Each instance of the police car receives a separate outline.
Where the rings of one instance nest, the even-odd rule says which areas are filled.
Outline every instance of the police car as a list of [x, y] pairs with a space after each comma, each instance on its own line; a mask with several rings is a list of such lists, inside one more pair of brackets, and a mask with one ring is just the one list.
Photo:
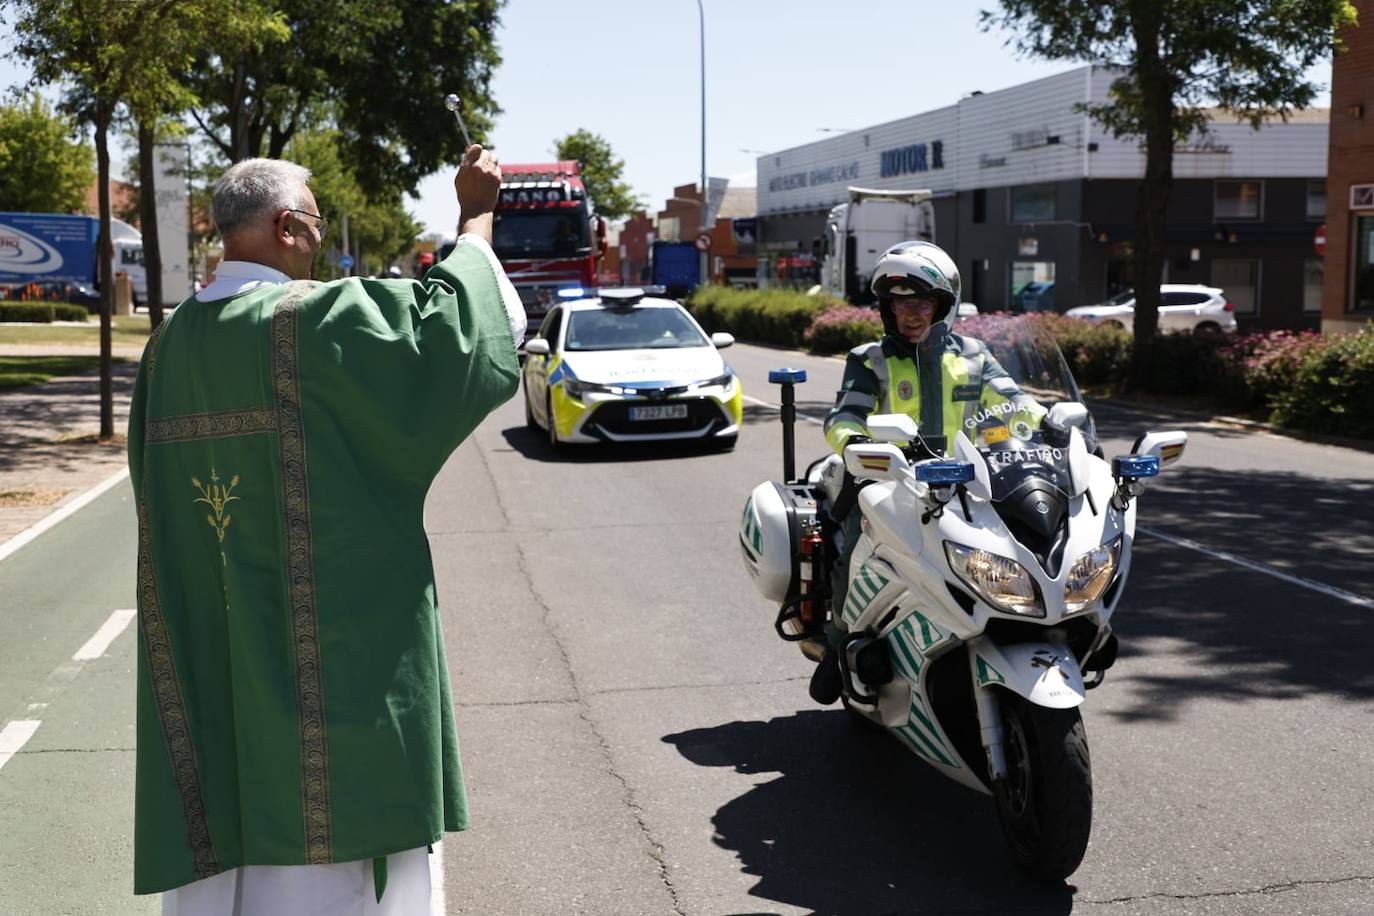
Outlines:
[[717, 351], [735, 342], [729, 333], [707, 334], [678, 302], [649, 296], [642, 288], [624, 288], [596, 292], [562, 291], [534, 338], [526, 341], [523, 382], [526, 422], [531, 429], [542, 430], [553, 448], [566, 443], [624, 442], [683, 440], [706, 442], [728, 449], [734, 445], [742, 420], [742, 392], [738, 378]]

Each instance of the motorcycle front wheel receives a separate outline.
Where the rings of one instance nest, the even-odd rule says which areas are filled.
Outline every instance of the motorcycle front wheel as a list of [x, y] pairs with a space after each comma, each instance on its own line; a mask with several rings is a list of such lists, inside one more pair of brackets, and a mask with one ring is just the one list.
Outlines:
[[1009, 691], [998, 691], [1008, 777], [994, 785], [996, 806], [1004, 835], [1016, 862], [1038, 879], [1060, 881], [1072, 874], [1083, 860], [1090, 834], [1092, 814], [1092, 787], [1089, 748], [1079, 710], [1042, 708]]

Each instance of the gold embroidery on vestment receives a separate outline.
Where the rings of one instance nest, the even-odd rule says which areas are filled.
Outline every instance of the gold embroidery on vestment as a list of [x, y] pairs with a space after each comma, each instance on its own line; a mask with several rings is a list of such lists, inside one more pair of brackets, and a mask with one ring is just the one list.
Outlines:
[[277, 413], [271, 406], [237, 410], [180, 415], [147, 421], [146, 439], [151, 444], [159, 444], [209, 438], [221, 438], [277, 431]]
[[313, 564], [313, 552], [299, 366], [298, 325], [300, 302], [317, 284], [299, 281], [291, 283], [274, 310], [271, 329], [273, 387], [278, 426], [290, 606], [300, 721], [303, 807], [307, 864], [324, 864], [332, 861], [332, 817], [329, 798], [328, 751], [322, 688], [321, 658]]
[[148, 662], [150, 683], [187, 829], [187, 841], [192, 853], [194, 874], [199, 879], [218, 874], [220, 870], [208, 824], [206, 809], [185, 700], [182, 693], [152, 561], [147, 508], [141, 494], [137, 504], [138, 524], [138, 546], [137, 575], [139, 620]]
[[226, 510], [228, 503], [242, 500], [230, 494], [240, 481], [238, 474], [233, 476], [227, 487], [221, 483], [216, 470], [212, 465], [211, 481], [209, 485], [202, 484], [198, 478], [192, 476], [192, 484], [202, 494], [192, 502], [210, 505], [214, 515], [207, 515], [206, 520], [216, 532], [218, 541], [223, 544], [225, 533], [232, 519]]

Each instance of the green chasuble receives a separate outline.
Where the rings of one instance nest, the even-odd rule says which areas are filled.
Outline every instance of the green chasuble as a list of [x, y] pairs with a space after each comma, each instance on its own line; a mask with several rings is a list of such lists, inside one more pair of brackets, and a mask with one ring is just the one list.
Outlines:
[[487, 414], [517, 391], [518, 361], [494, 270], [480, 249], [462, 243], [422, 281], [352, 279], [259, 286], [222, 301], [182, 303], [149, 341], [136, 381], [129, 432], [129, 453], [139, 524], [135, 893], [159, 892], [239, 866], [317, 864], [372, 858], [428, 844], [469, 824], [429, 547], [421, 520], [427, 489], [449, 455]]

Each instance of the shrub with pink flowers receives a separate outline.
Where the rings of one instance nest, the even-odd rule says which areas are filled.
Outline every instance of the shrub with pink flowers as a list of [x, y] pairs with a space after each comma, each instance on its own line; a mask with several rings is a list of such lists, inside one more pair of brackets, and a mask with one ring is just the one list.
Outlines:
[[815, 354], [830, 354], [844, 352], [862, 343], [878, 339], [884, 334], [881, 319], [877, 309], [841, 304], [835, 304], [816, 315], [803, 336], [806, 349]]

